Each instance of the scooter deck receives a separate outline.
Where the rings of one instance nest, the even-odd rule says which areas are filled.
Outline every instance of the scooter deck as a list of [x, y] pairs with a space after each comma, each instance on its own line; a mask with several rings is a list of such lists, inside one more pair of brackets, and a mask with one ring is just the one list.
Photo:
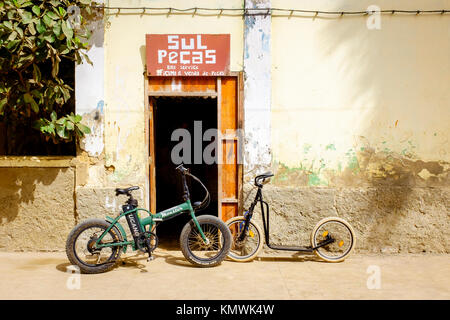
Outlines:
[[275, 250], [295, 251], [306, 252], [313, 252], [313, 248], [309, 247], [291, 246], [272, 245], [269, 245], [268, 247]]

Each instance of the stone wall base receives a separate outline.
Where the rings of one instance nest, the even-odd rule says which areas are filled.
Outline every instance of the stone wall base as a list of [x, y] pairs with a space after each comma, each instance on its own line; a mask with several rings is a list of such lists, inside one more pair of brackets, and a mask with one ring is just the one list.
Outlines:
[[[353, 226], [357, 237], [355, 252], [364, 253], [450, 253], [450, 188], [414, 187], [370, 187], [350, 188], [296, 187], [274, 186], [269, 184], [264, 186], [264, 199], [270, 204], [270, 235], [272, 244], [301, 245], [310, 245], [310, 235], [316, 223], [324, 217], [337, 216], [345, 219]], [[0, 204], [2, 208], [0, 226], [0, 251], [51, 251], [64, 250], [65, 241], [69, 232], [77, 223], [88, 218], [103, 218], [108, 215], [113, 217], [117, 216], [126, 196], [115, 197], [114, 188], [80, 187], [74, 188], [74, 168], [0, 168]], [[255, 194], [255, 189], [248, 184], [244, 188], [244, 207], [247, 209]], [[142, 188], [134, 194], [139, 201], [141, 207], [145, 207], [143, 198], [144, 193]], [[260, 210], [258, 206], [253, 219], [262, 227]], [[127, 231], [126, 220], [121, 221]], [[266, 253], [274, 252], [266, 248]]]
[[[272, 244], [303, 245], [310, 245], [310, 235], [316, 223], [327, 216], [336, 216], [346, 219], [353, 227], [357, 236], [355, 251], [361, 253], [450, 253], [450, 236], [448, 232], [450, 225], [450, 188], [371, 187], [361, 188], [288, 187], [280, 187], [265, 185], [263, 190], [264, 200], [268, 202], [271, 208], [270, 217], [270, 235]], [[248, 186], [244, 187], [246, 209], [255, 196], [255, 189]], [[255, 215], [255, 220], [262, 226], [259, 205]], [[266, 248], [268, 252], [272, 251]]]
[[52, 251], [64, 249], [67, 236], [75, 224], [74, 203], [74, 187], [75, 179], [74, 168], [0, 168], [0, 251]]

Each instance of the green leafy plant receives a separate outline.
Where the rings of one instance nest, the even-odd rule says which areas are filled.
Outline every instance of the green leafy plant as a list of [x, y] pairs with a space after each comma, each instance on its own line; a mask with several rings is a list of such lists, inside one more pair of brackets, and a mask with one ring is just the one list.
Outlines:
[[79, 115], [75, 115], [72, 113], [66, 116], [57, 119], [57, 114], [53, 111], [50, 116], [50, 120], [46, 119], [40, 119], [35, 122], [35, 127], [45, 134], [47, 139], [52, 138], [56, 144], [58, 139], [63, 139], [67, 141], [72, 141], [73, 137], [76, 136], [80, 137], [86, 134], [90, 133], [90, 128], [86, 126], [81, 123], [82, 117]]
[[[27, 124], [40, 131], [47, 141], [51, 139], [55, 143], [72, 141], [90, 133], [90, 129], [80, 123], [81, 116], [70, 113], [67, 107], [69, 100], [73, 100], [73, 88], [67, 79], [69, 72], [73, 77], [73, 71], [68, 71], [66, 66], [72, 63], [79, 63], [84, 59], [92, 64], [84, 51], [88, 48], [89, 33], [84, 15], [91, 14], [91, 0], [1, 0], [0, 5], [0, 120], [9, 125], [14, 123]], [[75, 13], [82, 13], [78, 17], [73, 17], [73, 8], [77, 9]]]

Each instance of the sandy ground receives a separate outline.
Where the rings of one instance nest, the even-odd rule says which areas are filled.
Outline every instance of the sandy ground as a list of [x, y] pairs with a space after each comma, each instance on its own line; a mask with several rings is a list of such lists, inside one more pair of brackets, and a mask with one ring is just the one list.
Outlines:
[[0, 299], [162, 299], [166, 300], [181, 299], [289, 299], [450, 299], [450, 255], [352, 255], [345, 262], [334, 264], [320, 262], [313, 255], [293, 256], [264, 256], [250, 263], [240, 263], [225, 261], [218, 267], [205, 269], [192, 266], [184, 258], [180, 251], [159, 249], [155, 251], [155, 260], [147, 263], [146, 256], [129, 255], [117, 267], [108, 273], [92, 275], [79, 275], [70, 273], [67, 269], [70, 265], [64, 253], [0, 253]]

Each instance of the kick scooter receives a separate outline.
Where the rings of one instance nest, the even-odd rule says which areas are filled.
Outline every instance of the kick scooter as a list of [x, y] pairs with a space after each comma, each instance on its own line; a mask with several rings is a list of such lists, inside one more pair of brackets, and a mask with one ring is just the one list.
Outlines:
[[[318, 256], [325, 261], [330, 262], [339, 262], [344, 260], [350, 253], [355, 245], [355, 234], [350, 224], [343, 219], [338, 217], [327, 217], [318, 222], [311, 232], [310, 240], [311, 242], [309, 246], [291, 246], [275, 245], [270, 242], [269, 231], [269, 221], [270, 215], [268, 203], [263, 200], [262, 186], [271, 180], [269, 179], [274, 175], [268, 172], [255, 177], [254, 183], [257, 188], [255, 199], [251, 204], [249, 210], [245, 212], [243, 216], [234, 217], [227, 221], [226, 223], [232, 234], [232, 244], [228, 256], [231, 260], [243, 262], [253, 260], [261, 250], [263, 246], [263, 234], [266, 245], [271, 249], [289, 251], [310, 253], [314, 252]], [[259, 203], [260, 205], [263, 224], [263, 231], [252, 219], [255, 207]]]

